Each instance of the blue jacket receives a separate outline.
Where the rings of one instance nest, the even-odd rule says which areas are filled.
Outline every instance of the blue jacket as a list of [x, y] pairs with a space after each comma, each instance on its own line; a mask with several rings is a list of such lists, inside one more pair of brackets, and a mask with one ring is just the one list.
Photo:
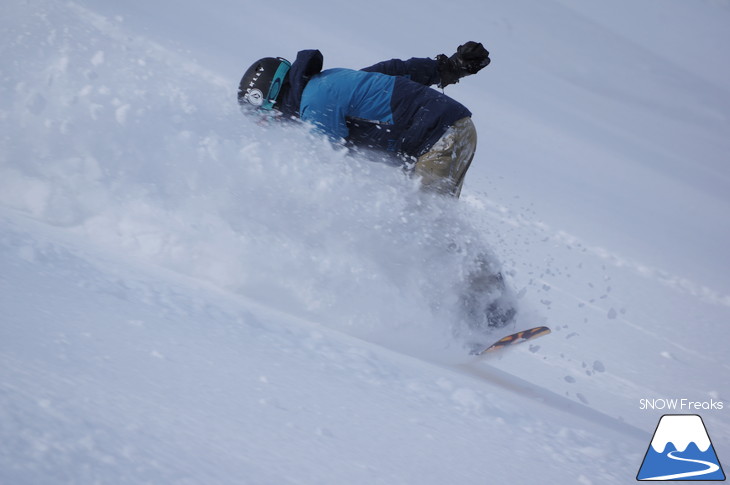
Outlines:
[[379, 63], [359, 71], [347, 69], [329, 69], [322, 72], [323, 58], [319, 50], [305, 50], [299, 52], [289, 72], [280, 103], [280, 109], [287, 115], [299, 116], [302, 120], [311, 122], [328, 135], [336, 139], [343, 138], [355, 145], [386, 150], [395, 154], [417, 157], [428, 151], [450, 126], [460, 119], [472, 115], [467, 108], [445, 95], [427, 86], [439, 83], [437, 61], [426, 58], [413, 58], [406, 61], [395, 59]]

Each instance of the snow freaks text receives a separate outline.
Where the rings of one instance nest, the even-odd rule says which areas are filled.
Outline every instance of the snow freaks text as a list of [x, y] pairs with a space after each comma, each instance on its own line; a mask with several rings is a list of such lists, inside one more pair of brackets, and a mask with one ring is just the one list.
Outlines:
[[714, 410], [722, 410], [725, 402], [712, 399], [708, 401], [694, 401], [686, 398], [676, 399], [668, 399], [664, 398], [652, 399], [643, 398], [639, 400], [639, 406], [641, 410], [660, 410], [683, 411]]

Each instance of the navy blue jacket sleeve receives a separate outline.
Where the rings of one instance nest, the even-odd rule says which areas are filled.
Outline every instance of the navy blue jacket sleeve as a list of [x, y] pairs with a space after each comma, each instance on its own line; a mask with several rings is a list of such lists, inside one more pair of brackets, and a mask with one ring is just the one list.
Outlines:
[[440, 81], [440, 76], [438, 70], [438, 64], [436, 60], [428, 58], [412, 58], [405, 61], [398, 59], [392, 59], [387, 61], [383, 61], [363, 69], [363, 71], [373, 72], [377, 72], [393, 76], [401, 76], [423, 85], [430, 86], [436, 84]]

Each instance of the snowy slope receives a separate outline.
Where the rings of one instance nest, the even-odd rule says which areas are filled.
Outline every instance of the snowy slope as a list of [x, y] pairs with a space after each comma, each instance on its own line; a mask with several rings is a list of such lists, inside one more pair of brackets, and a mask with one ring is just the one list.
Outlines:
[[[721, 462], [730, 462], [729, 365], [725, 350], [730, 312], [730, 278], [726, 277], [730, 203], [727, 66], [720, 62], [730, 11], [728, 2], [698, 2], [690, 12], [682, 1], [621, 2], [630, 19], [593, 2], [462, 2], [457, 9], [429, 3], [388, 5], [372, 4], [369, 9], [326, 2], [255, 7], [224, 0], [204, 5], [90, 0], [65, 3], [11, 0], [2, 7], [0, 107], [0, 483], [531, 483], [632, 483], [662, 410], [640, 410], [640, 399], [678, 398], [725, 403], [724, 409], [701, 411]], [[473, 109], [481, 146], [459, 202], [426, 196], [396, 169], [347, 154], [300, 127], [259, 126], [243, 119], [234, 103], [237, 78], [251, 61], [266, 54], [292, 57], [299, 48], [322, 48], [327, 66], [361, 67], [386, 58], [435, 55], [471, 38], [485, 42], [495, 60], [485, 72], [446, 91]], [[500, 262], [521, 299], [520, 327], [547, 322], [555, 333], [487, 362], [472, 362], [461, 345], [468, 337], [453, 316], [460, 280], [483, 251]]]

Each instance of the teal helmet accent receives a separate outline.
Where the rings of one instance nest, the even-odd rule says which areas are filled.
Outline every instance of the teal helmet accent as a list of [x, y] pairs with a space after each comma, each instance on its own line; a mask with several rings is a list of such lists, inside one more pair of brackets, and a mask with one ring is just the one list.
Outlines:
[[240, 81], [238, 95], [238, 101], [242, 108], [252, 108], [264, 110], [272, 110], [280, 94], [287, 74], [291, 66], [290, 62], [283, 58], [266, 57], [259, 60], [249, 67]]

